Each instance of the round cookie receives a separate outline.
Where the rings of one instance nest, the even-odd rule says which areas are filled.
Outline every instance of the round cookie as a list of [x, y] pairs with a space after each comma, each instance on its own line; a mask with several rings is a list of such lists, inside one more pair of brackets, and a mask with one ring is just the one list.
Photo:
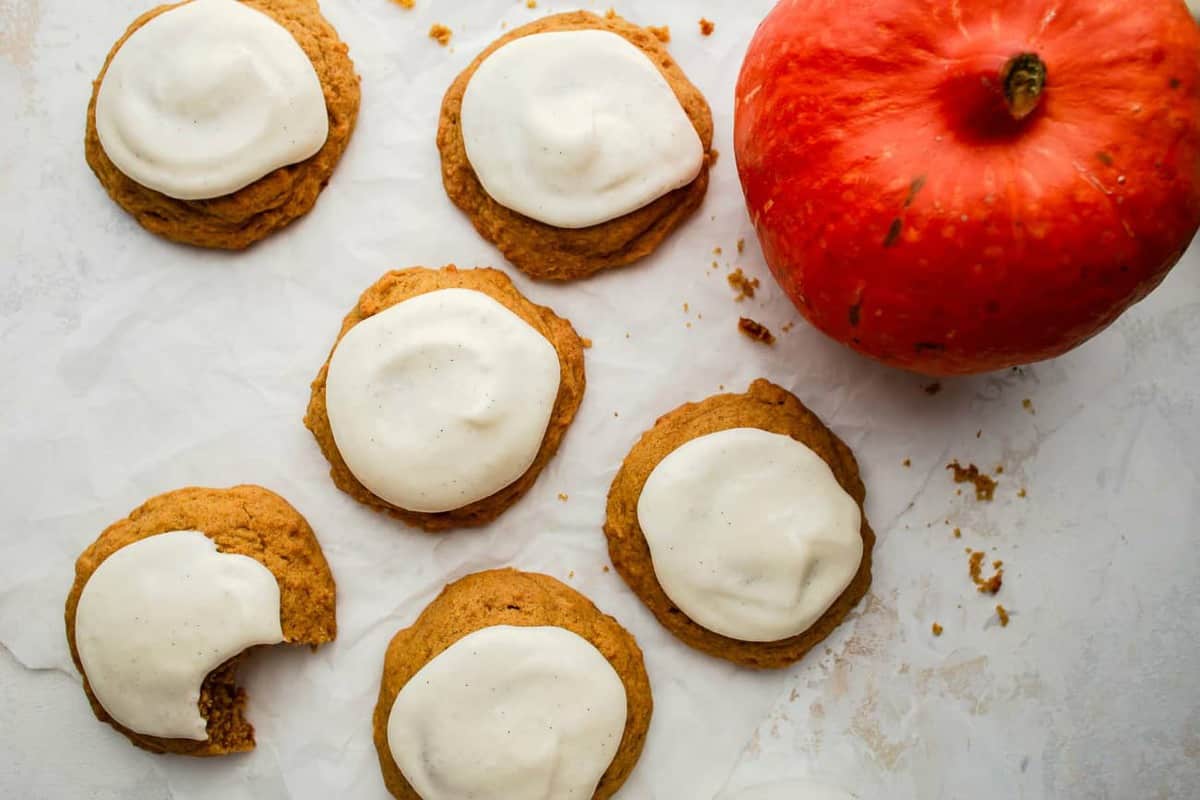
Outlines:
[[261, 563], [276, 577], [280, 592], [280, 624], [287, 644], [317, 646], [331, 641], [336, 637], [335, 583], [319, 544], [306, 520], [280, 496], [260, 486], [242, 485], [228, 489], [184, 488], [154, 497], [108, 528], [79, 556], [65, 611], [66, 634], [72, 657], [83, 678], [83, 686], [96, 717], [114, 727], [137, 746], [153, 752], [201, 756], [216, 756], [251, 750], [255, 746], [253, 726], [244, 717], [246, 694], [235, 682], [237, 666], [245, 654], [234, 656], [208, 675], [201, 688], [200, 713], [207, 721], [207, 741], [147, 736], [128, 729], [111, 718], [92, 691], [77, 649], [75, 631], [76, 613], [85, 584], [104, 560], [123, 547], [165, 532], [198, 529], [214, 542], [220, 552], [245, 555]]
[[[707, 190], [709, 168], [716, 158], [712, 148], [713, 126], [710, 109], [702, 94], [689, 80], [654, 34], [615, 15], [604, 18], [583, 10], [549, 16], [510, 31], [485, 49], [451, 84], [443, 100], [437, 138], [442, 164], [443, 184], [450, 199], [467, 214], [480, 234], [495, 245], [511, 263], [534, 278], [554, 280], [580, 279], [603, 269], [629, 264], [650, 254], [677, 227], [699, 207]], [[469, 162], [460, 123], [461, 107], [468, 83], [481, 63], [496, 50], [517, 38], [552, 31], [572, 31], [591, 29], [606, 30], [620, 35], [644, 52], [658, 66], [699, 135], [706, 156], [698, 176], [689, 184], [668, 193], [645, 206], [608, 222], [580, 229], [558, 228], [538, 221], [503, 206], [487, 194]]]
[[179, 200], [138, 183], [120, 171], [103, 150], [96, 125], [96, 103], [102, 81], [116, 53], [134, 32], [158, 15], [184, 4], [167, 4], [138, 16], [112, 48], [95, 82], [87, 112], [85, 151], [87, 162], [112, 199], [148, 230], [177, 242], [204, 247], [235, 250], [245, 248], [310, 211], [347, 146], [356, 122], [360, 97], [360, 81], [344, 43], [321, 14], [316, 0], [244, 0], [244, 4], [264, 13], [286, 28], [311, 60], [323, 90], [328, 117], [328, 136], [318, 153], [304, 160], [275, 170], [235, 192], [211, 199]]
[[[549, 308], [536, 305], [521, 295], [504, 273], [490, 268], [459, 270], [452, 264], [438, 270], [418, 267], [389, 272], [362, 294], [357, 304], [346, 317], [329, 356], [312, 384], [311, 400], [304, 420], [331, 466], [330, 474], [336, 486], [360, 502], [391, 515], [408, 524], [433, 532], [458, 527], [478, 526], [491, 522], [526, 493], [557, 450], [581, 403], [586, 384], [582, 341], [569, 321], [559, 317]], [[337, 345], [350, 329], [360, 322], [398, 303], [428, 292], [450, 288], [470, 289], [485, 293], [524, 320], [551, 343], [558, 355], [561, 375], [558, 392], [541, 445], [532, 464], [519, 478], [490, 496], [459, 508], [443, 512], [417, 512], [398, 507], [373, 494], [352, 473], [338, 449], [331, 427], [326, 400], [326, 385], [330, 362]]]
[[624, 685], [627, 702], [626, 727], [616, 754], [601, 780], [592, 800], [604, 800], [616, 793], [628, 777], [641, 754], [653, 709], [651, 690], [641, 651], [633, 637], [613, 618], [602, 613], [587, 598], [550, 576], [507, 569], [500, 569], [471, 574], [448, 585], [411, 626], [398, 632], [387, 648], [379, 697], [373, 716], [374, 739], [385, 783], [392, 795], [401, 800], [421, 800], [396, 765], [388, 744], [387, 727], [392, 707], [401, 689], [421, 668], [464, 636], [489, 626], [557, 626], [585, 638], [608, 660]]
[[791, 393], [761, 378], [753, 382], [745, 394], [720, 394], [696, 403], [688, 403], [660, 417], [629, 452], [610, 487], [604, 529], [613, 566], [664, 627], [689, 646], [723, 659], [754, 668], [781, 668], [791, 665], [830, 634], [865, 594], [871, 583], [871, 552], [876, 538], [863, 513], [860, 532], [863, 542], [863, 556], [857, 572], [846, 589], [810, 628], [790, 638], [767, 642], [747, 642], [723, 636], [697, 624], [671, 601], [656, 576], [648, 543], [639, 523], [638, 504], [645, 483], [659, 462], [682, 445], [696, 438], [734, 428], [754, 428], [791, 437], [807, 446], [829, 465], [838, 483], [862, 509], [865, 493], [857, 463], [849, 448]]

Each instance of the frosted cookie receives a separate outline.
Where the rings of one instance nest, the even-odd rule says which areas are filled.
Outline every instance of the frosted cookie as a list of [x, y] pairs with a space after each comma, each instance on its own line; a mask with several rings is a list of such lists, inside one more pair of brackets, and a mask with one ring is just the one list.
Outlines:
[[743, 395], [725, 394], [681, 406], [660, 418], [629, 452], [609, 490], [605, 531], [614, 568], [666, 628], [689, 646], [746, 666], [778, 669], [794, 662], [827, 636], [869, 589], [873, 535], [862, 510], [865, 493], [852, 452], [816, 416], [787, 391], [764, 380], [756, 380]]
[[418, 267], [390, 272], [365, 291], [346, 318], [330, 355], [314, 381], [305, 422], [330, 463], [333, 482], [358, 501], [430, 531], [489, 523], [527, 492], [558, 447], [581, 403], [585, 385], [583, 343], [569, 322], [522, 296], [503, 273], [492, 269], [457, 270], [453, 265], [437, 270]]
[[321, 14], [315, 0], [195, 0], [160, 6], [138, 17], [114, 46], [95, 81], [87, 114], [86, 159], [111, 198], [148, 230], [178, 242], [211, 248], [242, 249], [309, 212], [346, 148], [356, 121], [360, 94], [359, 80], [345, 45]]
[[386, 652], [380, 692], [373, 719], [374, 738], [386, 787], [399, 800], [458, 800], [468, 797], [508, 800], [573, 798], [603, 800], [618, 792], [639, 758], [652, 714], [651, 692], [640, 649], [631, 635], [583, 596], [549, 576], [504, 569], [471, 574], [447, 586], [411, 626], [395, 635]]
[[75, 580], [67, 599], [65, 618], [69, 647], [95, 715], [147, 751], [212, 757], [254, 749], [254, 730], [244, 716], [247, 695], [235, 683], [237, 667], [249, 647], [281, 643], [315, 646], [335, 639], [335, 584], [319, 544], [305, 519], [281, 497], [258, 486], [239, 486], [228, 489], [186, 488], [155, 497], [106, 530], [77, 558]]
[[443, 102], [437, 137], [445, 189], [453, 202], [468, 215], [481, 235], [496, 245], [511, 263], [537, 279], [571, 279], [630, 263], [649, 254], [700, 205], [707, 188], [713, 129], [709, 106], [652, 32], [621, 19], [578, 11], [550, 16], [513, 30], [485, 49], [448, 89]]

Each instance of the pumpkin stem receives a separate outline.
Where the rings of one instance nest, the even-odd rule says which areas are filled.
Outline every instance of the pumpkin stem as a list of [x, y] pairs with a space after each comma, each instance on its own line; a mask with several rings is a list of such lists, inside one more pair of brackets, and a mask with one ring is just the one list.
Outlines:
[[1047, 73], [1046, 65], [1036, 53], [1020, 53], [1009, 59], [1001, 70], [1000, 78], [1003, 95], [1009, 112], [1015, 120], [1024, 120], [1038, 107], [1045, 85]]

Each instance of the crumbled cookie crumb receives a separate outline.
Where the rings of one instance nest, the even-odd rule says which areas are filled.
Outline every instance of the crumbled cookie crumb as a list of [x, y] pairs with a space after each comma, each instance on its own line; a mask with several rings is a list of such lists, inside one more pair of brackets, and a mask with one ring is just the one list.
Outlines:
[[713, 32], [715, 28], [715, 23], [703, 17], [699, 21], [699, 25], [700, 31], [703, 36], [710, 36]]
[[1022, 406], [1028, 413], [1032, 414], [1036, 414], [1031, 398], [1025, 398], [1022, 402]]
[[795, 322], [790, 321], [782, 326], [782, 333], [789, 333], [795, 326]]
[[570, 497], [565, 493], [557, 493], [558, 500], [562, 502], [566, 502]]
[[923, 387], [925, 393], [931, 396], [939, 394], [942, 390], [942, 386], [940, 382], [934, 382]]
[[909, 458], [905, 458], [902, 463], [902, 466], [909, 468], [911, 467], [911, 459]]
[[941, 636], [944, 630], [943, 626], [937, 622], [933, 622], [931, 627], [931, 631], [934, 636]]
[[737, 252], [740, 254], [744, 252], [745, 244], [745, 238], [738, 238], [736, 246]]
[[982, 434], [982, 430], [980, 428], [978, 431], [977, 429], [976, 437], [977, 439], [981, 438]]
[[757, 289], [760, 285], [760, 281], [756, 278], [747, 277], [740, 266], [727, 276], [727, 280], [730, 286], [739, 293], [735, 297], [735, 302], [741, 302], [747, 298], [753, 298]]
[[719, 265], [718, 261], [715, 260], [711, 262], [711, 267], [712, 269], [716, 269], [720, 266]]
[[651, 32], [661, 43], [669, 43], [671, 39], [669, 26], [663, 25], [665, 26], [647, 26], [647, 30]]
[[957, 483], [972, 483], [975, 488], [975, 493], [977, 501], [992, 501], [997, 483], [993, 478], [981, 472], [974, 463], [964, 468], [956, 460], [947, 465], [947, 469], [953, 470], [953, 480]]
[[982, 568], [984, 559], [987, 554], [983, 551], [969, 551], [969, 573], [979, 592], [994, 595], [1000, 590], [1003, 580], [1003, 562], [998, 560], [993, 562], [994, 574], [989, 578], [982, 578]]
[[572, 579], [576, 576], [574, 570], [570, 570], [568, 574], [568, 579]]
[[683, 310], [686, 314], [689, 310], [689, 304], [685, 301], [682, 305]]
[[584, 349], [588, 349], [592, 348], [593, 344], [592, 340], [586, 337], [582, 337], [581, 340], [582, 346]]
[[447, 46], [451, 39], [452, 35], [452, 30], [448, 27], [439, 23], [432, 25], [429, 31], [428, 36], [442, 46]]
[[689, 321], [685, 323], [685, 327], [688, 329], [691, 329], [692, 327], [692, 323]]
[[414, 8], [415, 0], [393, 0], [393, 2], [405, 9], [410, 9]]
[[956, 539], [960, 539], [962, 537], [962, 533], [961, 528], [955, 527], [953, 530], [953, 534]]
[[608, 565], [604, 565], [603, 567], [603, 571], [604, 573], [608, 573], [611, 571], [609, 566]]
[[1021, 488], [1017, 493], [1018, 498], [1027, 498], [1027, 491], [1025, 488]]
[[775, 341], [775, 337], [767, 327], [749, 318], [741, 317], [738, 322], [738, 328], [745, 335], [754, 340], [767, 345], [773, 345]]
[[617, 17], [617, 15], [614, 8], [610, 7], [605, 13], [605, 19], [613, 19]]
[[997, 605], [995, 609], [1001, 626], [1003, 627], [1007, 627], [1010, 621], [1010, 617], [1008, 612], [1003, 605]]
[[537, 0], [526, 0], [525, 6], [529, 9], [536, 9], [538, 5]]
[[716, 246], [713, 250], [713, 254], [718, 256], [722, 254], [722, 249], [720, 246]]

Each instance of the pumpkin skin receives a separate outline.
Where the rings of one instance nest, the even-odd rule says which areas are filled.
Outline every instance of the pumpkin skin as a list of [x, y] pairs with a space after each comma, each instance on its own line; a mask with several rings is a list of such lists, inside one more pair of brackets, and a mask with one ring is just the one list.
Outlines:
[[[1181, 256], [1200, 225], [1200, 29], [1181, 0], [782, 0], [761, 24], [747, 52], [736, 88], [734, 145], [743, 190], [767, 263], [803, 315], [818, 329], [860, 352], [900, 368], [937, 376], [988, 371], [1058, 356], [1099, 332], [1159, 284]], [[1029, 116], [1015, 120], [1006, 101], [1002, 72], [1014, 55], [1035, 53], [1045, 65], [1045, 83]]]

